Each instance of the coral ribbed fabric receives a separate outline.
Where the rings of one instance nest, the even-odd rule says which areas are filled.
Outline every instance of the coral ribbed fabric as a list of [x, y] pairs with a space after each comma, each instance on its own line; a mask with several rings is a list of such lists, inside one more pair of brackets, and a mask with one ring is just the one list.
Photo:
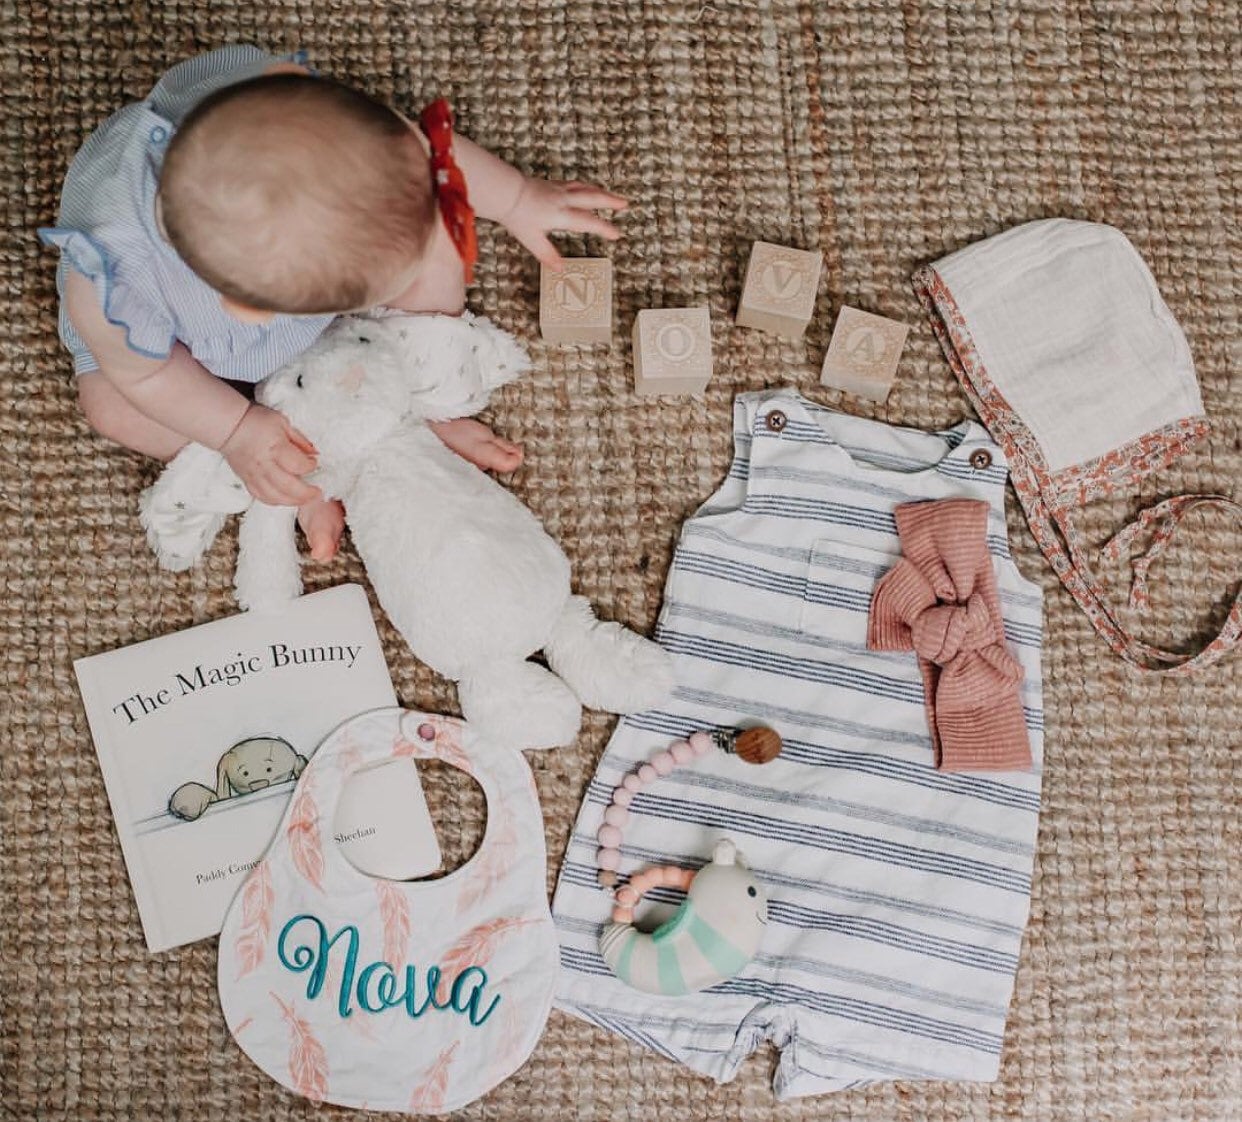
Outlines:
[[1006, 648], [995, 576], [986, 543], [987, 503], [977, 500], [951, 499], [903, 504], [894, 510], [903, 557], [875, 586], [868, 624], [868, 647], [875, 650], [914, 651], [919, 659], [937, 768], [948, 771], [1023, 770], [1031, 767], [1031, 754], [1019, 691], [1022, 669]]

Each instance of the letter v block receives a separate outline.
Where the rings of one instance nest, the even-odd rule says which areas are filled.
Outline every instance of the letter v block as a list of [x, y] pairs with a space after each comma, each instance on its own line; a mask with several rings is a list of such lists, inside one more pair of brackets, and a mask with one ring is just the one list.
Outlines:
[[540, 280], [540, 327], [543, 340], [554, 344], [579, 343], [610, 343], [612, 333], [612, 262], [605, 258], [571, 258], [565, 260], [563, 269], [558, 272], [543, 266]]
[[802, 336], [813, 314], [823, 258], [821, 252], [800, 250], [757, 240], [753, 245], [737, 315], [735, 321], [738, 326], [754, 328], [795, 340]]

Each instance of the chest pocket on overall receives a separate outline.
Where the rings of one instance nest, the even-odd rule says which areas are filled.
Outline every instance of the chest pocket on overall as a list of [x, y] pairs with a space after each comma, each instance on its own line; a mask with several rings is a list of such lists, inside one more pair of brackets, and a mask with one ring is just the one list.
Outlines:
[[826, 637], [860, 646], [865, 646], [870, 602], [876, 583], [897, 561], [899, 555], [826, 538], [814, 541], [809, 551], [799, 622], [799, 629], [811, 637]]

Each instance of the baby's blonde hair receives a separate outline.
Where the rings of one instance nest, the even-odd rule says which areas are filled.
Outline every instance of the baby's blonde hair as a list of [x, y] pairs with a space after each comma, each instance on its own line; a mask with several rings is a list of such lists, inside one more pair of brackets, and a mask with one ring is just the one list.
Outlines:
[[271, 74], [226, 87], [203, 100], [185, 119], [170, 144], [162, 169], [159, 191], [162, 224], [171, 243], [193, 271], [222, 295], [264, 311], [304, 314], [338, 312], [360, 308], [385, 296], [376, 287], [393, 281], [425, 250], [437, 216], [429, 160], [406, 121], [394, 111], [357, 90], [331, 80], [298, 74]]

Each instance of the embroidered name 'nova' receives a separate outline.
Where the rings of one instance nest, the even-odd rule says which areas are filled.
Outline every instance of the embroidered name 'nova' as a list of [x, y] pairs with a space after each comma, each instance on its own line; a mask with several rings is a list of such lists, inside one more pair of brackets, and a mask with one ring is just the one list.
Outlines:
[[[439, 1001], [435, 994], [442, 989], [442, 970], [437, 964], [426, 967], [420, 996], [418, 967], [409, 963], [401, 971], [385, 961], [375, 961], [358, 970], [359, 932], [355, 925], [342, 926], [330, 939], [323, 921], [311, 914], [303, 913], [289, 919], [280, 932], [277, 948], [279, 960], [284, 967], [295, 974], [310, 972], [305, 993], [308, 999], [316, 999], [324, 988], [331, 950], [339, 940], [345, 939], [344, 959], [337, 997], [338, 1013], [344, 1018], [352, 1015], [355, 998], [359, 1008], [368, 1013], [377, 1013], [402, 1005], [410, 1018], [419, 1018], [429, 1009], [465, 1014], [473, 1026], [481, 1026], [492, 1014], [502, 998], [498, 994], [481, 1010], [486, 994], [488, 975], [482, 967], [471, 965], [461, 970], [447, 991], [447, 1001]], [[288, 947], [292, 930], [305, 922], [313, 926], [311, 940]]]

